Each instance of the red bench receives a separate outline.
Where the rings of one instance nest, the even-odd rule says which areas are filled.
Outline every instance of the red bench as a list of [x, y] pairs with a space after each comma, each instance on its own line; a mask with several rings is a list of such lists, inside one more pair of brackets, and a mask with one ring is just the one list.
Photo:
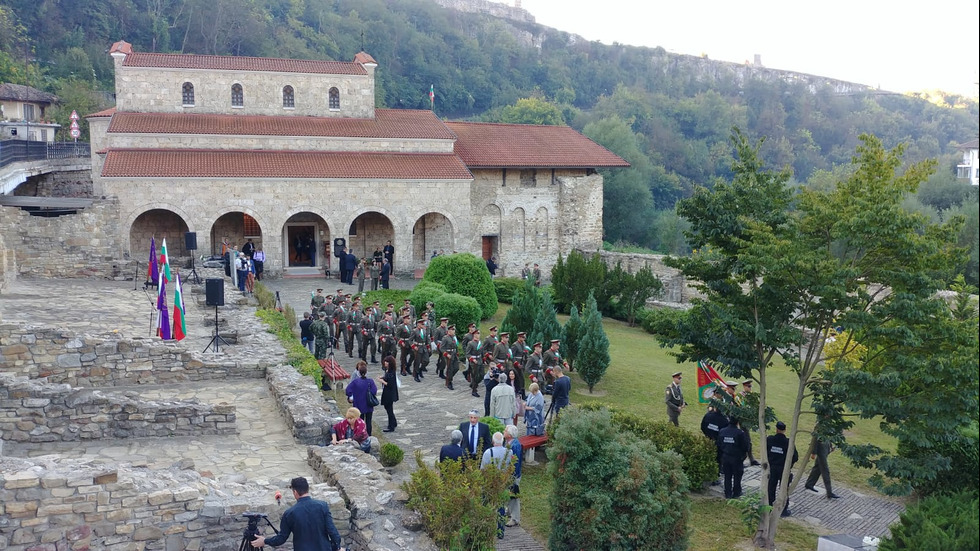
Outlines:
[[529, 464], [535, 464], [534, 455], [533, 450], [546, 444], [548, 439], [547, 435], [526, 435], [518, 438], [522, 448], [522, 453], [526, 454], [529, 449], [532, 450], [531, 460], [528, 461]]
[[323, 380], [329, 381], [332, 389], [334, 383], [343, 380], [350, 379], [351, 374], [342, 368], [336, 360], [332, 358], [318, 360], [318, 364], [321, 366]]

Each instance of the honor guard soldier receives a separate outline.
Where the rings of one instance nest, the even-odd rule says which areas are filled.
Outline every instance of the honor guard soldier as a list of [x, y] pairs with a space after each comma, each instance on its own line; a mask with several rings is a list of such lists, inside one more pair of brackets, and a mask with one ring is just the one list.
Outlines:
[[451, 325], [446, 328], [446, 335], [442, 338], [439, 349], [444, 362], [446, 386], [449, 390], [454, 390], [452, 380], [459, 369], [458, 354], [458, 347], [459, 343], [455, 335], [455, 325]]
[[567, 363], [562, 360], [559, 352], [560, 340], [556, 339], [551, 341], [549, 349], [544, 352], [542, 358], [543, 359], [545, 382], [546, 388], [554, 383], [555, 376], [553, 370], [561, 367], [563, 371], [568, 369]]
[[448, 332], [448, 318], [441, 318], [437, 327], [432, 330], [432, 339], [436, 346], [437, 359], [436, 368], [436, 372], [440, 379], [445, 379], [446, 358], [444, 356], [441, 352], [442, 341]]
[[404, 301], [403, 309], [407, 308], [410, 318], [413, 322], [418, 318], [417, 313], [415, 308], [412, 304], [410, 299], [406, 298]]
[[352, 336], [352, 348], [349, 352], [349, 356], [353, 357], [352, 351], [355, 345], [360, 358], [364, 342], [364, 334], [362, 333], [365, 316], [361, 309], [360, 302], [355, 302], [349, 316], [349, 325]]
[[372, 364], [377, 364], [376, 355], [377, 350], [376, 341], [376, 324], [373, 313], [373, 307], [371, 307], [369, 312], [363, 315], [360, 332], [362, 336], [359, 349], [359, 356], [363, 361], [367, 361], [367, 354], [369, 348], [370, 350]]
[[743, 462], [749, 448], [749, 440], [742, 431], [738, 417], [731, 417], [728, 426], [720, 430], [717, 442], [722, 454], [722, 468], [724, 479], [724, 494], [726, 499], [736, 499], [742, 496], [742, 489], [741, 482], [744, 471], [744, 466]]
[[318, 308], [318, 312], [322, 312], [326, 314], [325, 320], [327, 327], [331, 347], [336, 347], [336, 329], [334, 317], [335, 316], [336, 308], [332, 296], [328, 295], [325, 298], [324, 303]]
[[484, 349], [484, 353], [491, 354], [499, 341], [497, 335], [497, 326], [491, 326], [488, 331], [489, 333], [487, 337], [484, 340], [482, 347]]
[[401, 352], [401, 376], [408, 376], [408, 370], [411, 365], [413, 358], [411, 358], [412, 354], [411, 343], [412, 328], [410, 324], [410, 314], [406, 313], [402, 317], [402, 323], [396, 328], [396, 337], [398, 346]]
[[325, 299], [322, 288], [316, 289], [316, 294], [311, 297], [311, 309], [314, 315], [319, 308], [324, 303]]
[[474, 331], [476, 331], [477, 327], [475, 323], [470, 323], [467, 330], [466, 334], [462, 336], [461, 341], [464, 351], [469, 343], [473, 338]]
[[493, 350], [492, 355], [500, 367], [501, 371], [505, 372], [513, 366], [512, 359], [512, 353], [509, 342], [509, 333], [505, 332], [500, 334], [499, 341], [495, 346]]
[[389, 356], [395, 357], [397, 353], [394, 334], [395, 330], [392, 311], [386, 311], [383, 315], [382, 320], [379, 325], [377, 330], [380, 350], [382, 358], [386, 358]]
[[468, 344], [465, 350], [465, 354], [467, 362], [468, 380], [470, 384], [472, 396], [479, 397], [478, 386], [482, 380], [484, 373], [484, 365], [482, 355], [482, 350], [483, 344], [480, 338], [480, 333], [477, 328], [473, 333], [473, 337]]
[[326, 315], [322, 312], [317, 312], [318, 319], [310, 325], [310, 331], [314, 336], [315, 348], [314, 353], [315, 359], [320, 360], [325, 359], [327, 352], [329, 337], [329, 332], [325, 319]]
[[338, 294], [335, 299], [336, 303], [336, 308], [334, 314], [335, 335], [336, 347], [340, 348], [341, 343], [346, 351], [348, 337], [347, 330], [347, 318], [348, 312], [343, 294]]
[[542, 342], [535, 342], [532, 347], [532, 352], [528, 357], [524, 365], [524, 370], [532, 377], [533, 381], [539, 383], [539, 386], [543, 384], [543, 371]]
[[681, 388], [682, 372], [675, 372], [672, 376], [672, 383], [665, 389], [665, 401], [667, 409], [668, 418], [675, 426], [679, 426], [679, 416], [681, 412], [687, 404], [684, 400]]
[[[786, 459], [790, 445], [789, 439], [785, 436], [786, 426], [784, 422], [778, 421], [776, 425], [776, 434], [768, 436], [766, 441], [767, 457], [770, 469], [770, 475], [768, 485], [769, 506], [774, 505], [776, 498], [776, 492], [783, 476]], [[789, 509], [789, 500], [787, 495], [787, 500], [781, 513], [782, 518], [792, 515]], [[791, 460], [790, 469], [798, 460], [798, 452], [794, 446]], [[790, 484], [792, 481], [792, 475], [790, 475]]]
[[428, 332], [425, 328], [425, 322], [424, 317], [417, 320], [416, 327], [411, 336], [411, 346], [414, 357], [414, 368], [413, 377], [416, 382], [421, 382], [422, 373], [429, 360], [429, 349]]

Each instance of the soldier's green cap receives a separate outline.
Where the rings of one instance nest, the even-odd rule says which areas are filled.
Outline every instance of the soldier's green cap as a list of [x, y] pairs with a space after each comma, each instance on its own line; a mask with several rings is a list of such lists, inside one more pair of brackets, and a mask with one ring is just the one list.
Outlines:
[[542, 343], [540, 342], [535, 342], [532, 346], [532, 348], [538, 348], [542, 347]]
[[321, 318], [325, 318], [326, 316], [326, 312], [324, 311], [320, 311], [319, 310], [318, 315]]
[[455, 330], [456, 328], [456, 326], [454, 325], [449, 325], [447, 328], [447, 330]]
[[682, 376], [682, 372], [678, 371], [680, 372], [677, 372], [673, 373], [672, 378], [677, 378]]

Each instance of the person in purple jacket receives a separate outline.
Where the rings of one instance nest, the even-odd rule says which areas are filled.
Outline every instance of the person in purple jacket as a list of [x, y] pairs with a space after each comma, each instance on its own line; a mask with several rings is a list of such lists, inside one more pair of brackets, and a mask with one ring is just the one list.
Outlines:
[[353, 379], [346, 387], [345, 392], [350, 402], [361, 411], [361, 417], [365, 422], [367, 429], [368, 435], [372, 436], [372, 426], [373, 406], [368, 404], [368, 395], [376, 395], [377, 391], [377, 387], [373, 379], [367, 377], [367, 363], [364, 361], [359, 361], [356, 365], [358, 376]]

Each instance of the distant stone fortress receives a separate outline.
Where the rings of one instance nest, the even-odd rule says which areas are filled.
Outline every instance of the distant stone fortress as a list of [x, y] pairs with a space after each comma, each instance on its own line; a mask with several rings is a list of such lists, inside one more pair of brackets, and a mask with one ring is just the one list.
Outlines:
[[[443, 122], [428, 110], [375, 109], [375, 59], [362, 51], [350, 62], [145, 53], [135, 52], [127, 42], [118, 42], [109, 49], [115, 63], [117, 106], [90, 116], [93, 194], [118, 200], [117, 242], [121, 254], [141, 258], [149, 249], [150, 237], [167, 237], [170, 254], [184, 255], [184, 232], [196, 232], [199, 253], [219, 253], [224, 243], [239, 246], [249, 239], [266, 251], [266, 269], [271, 275], [295, 268], [331, 269], [333, 246], [339, 238], [360, 258], [391, 242], [395, 250], [395, 269], [401, 272], [424, 268], [433, 251], [456, 251], [496, 257], [505, 274], [516, 275], [525, 263], [537, 262], [547, 269], [558, 255], [575, 249], [598, 250], [602, 237], [602, 179], [596, 168], [627, 167], [628, 163], [569, 127]], [[298, 253], [294, 244], [310, 236], [316, 242], [316, 255]]]

